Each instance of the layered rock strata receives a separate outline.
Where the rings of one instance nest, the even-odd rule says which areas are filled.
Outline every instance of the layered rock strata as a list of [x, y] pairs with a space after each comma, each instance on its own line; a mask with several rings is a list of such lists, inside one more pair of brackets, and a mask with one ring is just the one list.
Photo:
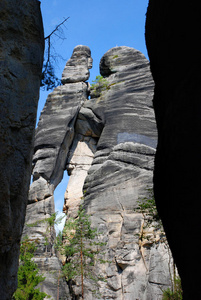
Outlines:
[[27, 200], [31, 171], [31, 163], [37, 107], [39, 95], [40, 79], [43, 60], [44, 42], [42, 21], [39, 1], [33, 0], [24, 0], [20, 1], [12, 0], [2, 0], [0, 4], [0, 59], [1, 69], [0, 74], [1, 90], [0, 101], [1, 105], [0, 112], [0, 201], [1, 208], [0, 213], [0, 298], [3, 300], [10, 299], [17, 286], [17, 272], [19, 256], [19, 245], [24, 223]]
[[[49, 216], [54, 212], [53, 202], [53, 191], [60, 181], [65, 167], [70, 175], [69, 183], [65, 195], [64, 210], [68, 217], [76, 218], [79, 205], [84, 196], [84, 207], [91, 216], [92, 226], [97, 227], [99, 234], [99, 239], [105, 243], [102, 250], [101, 256], [106, 262], [102, 265], [96, 264], [96, 268], [107, 281], [98, 284], [95, 288], [102, 299], [138, 299], [143, 300], [162, 299], [162, 290], [171, 286], [172, 272], [172, 261], [170, 252], [162, 231], [156, 223], [152, 222], [150, 227], [146, 228], [143, 214], [137, 210], [139, 200], [147, 196], [147, 189], [152, 187], [152, 176], [157, 135], [152, 104], [153, 91], [154, 87], [148, 61], [139, 51], [128, 47], [116, 47], [108, 51], [102, 58], [100, 64], [100, 71], [102, 76], [90, 90], [90, 99], [87, 98], [89, 92], [87, 83], [85, 82], [88, 69], [91, 65], [90, 50], [84, 46], [79, 46], [74, 49], [72, 57], [67, 63], [62, 77], [64, 85], [55, 89], [48, 97], [45, 107], [42, 113], [36, 133], [35, 146], [35, 153], [33, 159], [33, 182], [30, 188], [27, 222], [33, 223], [33, 219], [40, 220]], [[56, 257], [52, 246], [46, 251], [44, 243], [44, 222], [34, 228], [25, 230], [30, 237], [41, 240], [37, 258], [44, 262], [48, 252], [50, 257]], [[66, 292], [66, 299], [80, 299], [81, 289], [79, 279], [72, 282], [69, 296]], [[93, 282], [85, 280], [85, 299], [95, 299], [98, 297], [92, 293], [94, 289]], [[56, 300], [56, 290], [50, 295]], [[51, 237], [49, 232], [49, 241], [51, 246]]]
[[[96, 267], [107, 280], [107, 283], [100, 283], [99, 290], [102, 299], [162, 299], [162, 290], [171, 285], [170, 262], [171, 258], [168, 247], [160, 238], [161, 233], [156, 230], [154, 224], [149, 230], [143, 229], [144, 216], [137, 211], [138, 201], [147, 195], [147, 188], [152, 187], [152, 179], [153, 165], [157, 136], [152, 105], [153, 83], [149, 68], [149, 63], [139, 51], [126, 47], [117, 47], [108, 51], [100, 61], [100, 72], [104, 77], [91, 90], [91, 99], [85, 102], [80, 112], [91, 126], [91, 132], [97, 127], [97, 119], [102, 126], [97, 135], [97, 147], [83, 187], [85, 208], [91, 216], [93, 226], [98, 228], [100, 239], [106, 243], [102, 250], [105, 254], [104, 260], [110, 262]], [[91, 294], [94, 285], [86, 281], [86, 288], [85, 292], [87, 299], [96, 299], [96, 295]], [[84, 166], [81, 161], [74, 167], [74, 172]], [[66, 199], [66, 205], [71, 211], [70, 199]], [[87, 128], [83, 134], [86, 138], [90, 132]], [[71, 189], [71, 182], [69, 181], [67, 192]], [[80, 292], [75, 285], [74, 293]], [[68, 168], [76, 154], [69, 161]], [[74, 185], [79, 184], [75, 177]], [[96, 118], [94, 122], [91, 111]], [[142, 230], [145, 237], [141, 239]]]
[[[167, 237], [182, 280], [183, 294], [183, 299], [188, 300], [201, 299], [201, 291], [199, 287], [199, 279], [201, 275], [201, 259], [200, 255], [201, 249], [201, 244], [197, 238], [200, 232], [201, 206], [200, 174], [201, 162], [200, 154], [201, 150], [201, 127], [200, 118], [201, 114], [200, 95], [200, 71], [201, 65], [200, 52], [201, 48], [200, 39], [200, 15], [201, 5], [198, 1], [185, 2], [179, 1], [175, 2], [160, 0], [150, 0], [147, 14], [146, 29], [146, 42], [150, 59], [151, 69], [155, 83], [154, 103], [158, 132], [158, 143], [155, 163], [154, 184], [155, 196], [159, 213], [162, 219]], [[191, 252], [186, 245], [189, 240], [193, 246]]]
[[[23, 233], [40, 242], [36, 252], [35, 259], [39, 266], [43, 266], [41, 270], [46, 278], [42, 285], [41, 289], [54, 299], [58, 298], [58, 288], [57, 281], [60, 276], [57, 270], [61, 270], [61, 265], [55, 253], [54, 246], [55, 233], [53, 227], [48, 228], [48, 218], [55, 213], [54, 202], [54, 191], [56, 187], [61, 180], [66, 166], [66, 159], [69, 152], [69, 148], [72, 143], [74, 138], [75, 124], [81, 106], [88, 97], [88, 84], [84, 81], [89, 78], [89, 73], [88, 69], [92, 67], [92, 61], [89, 48], [85, 46], [77, 46], [74, 50], [72, 56], [67, 63], [64, 70], [63, 81], [64, 85], [56, 88], [48, 97], [44, 108], [41, 114], [35, 136], [33, 162], [33, 182], [30, 187], [28, 201], [26, 224], [36, 224], [31, 227], [25, 226]], [[60, 278], [59, 299], [68, 299], [68, 292], [67, 285], [63, 283], [63, 279]], [[79, 57], [79, 60], [74, 59]]]

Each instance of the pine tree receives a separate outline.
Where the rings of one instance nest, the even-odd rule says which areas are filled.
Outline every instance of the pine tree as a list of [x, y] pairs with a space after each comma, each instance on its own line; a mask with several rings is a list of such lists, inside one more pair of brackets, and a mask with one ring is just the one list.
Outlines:
[[[87, 216], [82, 206], [79, 207], [78, 213], [78, 217], [75, 219], [69, 219], [66, 224], [64, 229], [64, 233], [67, 243], [64, 247], [64, 254], [67, 256], [66, 263], [63, 268], [63, 272], [68, 282], [80, 275], [81, 283], [81, 289], [82, 299], [84, 299], [84, 278], [88, 278], [92, 280], [97, 283], [99, 280], [104, 281], [103, 277], [96, 274], [92, 271], [92, 267], [96, 261], [96, 256], [100, 251], [97, 246], [102, 246], [106, 244], [95, 241], [98, 234], [96, 229], [92, 229], [88, 214]], [[106, 261], [101, 260], [101, 264]]]
[[46, 225], [46, 230], [43, 234], [45, 241], [44, 245], [46, 246], [46, 254], [48, 250], [48, 245], [50, 249], [51, 252], [53, 247], [54, 231], [54, 226], [60, 224], [65, 216], [61, 216], [57, 218], [57, 216], [58, 212], [54, 212], [56, 213], [52, 213], [50, 217], [36, 221], [36, 222], [28, 224], [26, 224], [28, 228], [29, 227], [34, 227], [39, 225], [40, 224], [45, 223]]
[[43, 300], [45, 297], [49, 296], [45, 293], [40, 291], [36, 286], [45, 279], [43, 276], [38, 274], [39, 270], [37, 265], [36, 265], [32, 259], [34, 255], [34, 253], [36, 249], [36, 242], [32, 241], [29, 240], [27, 235], [21, 242], [20, 253], [20, 265], [18, 271], [18, 287], [16, 291], [13, 296], [13, 300]]

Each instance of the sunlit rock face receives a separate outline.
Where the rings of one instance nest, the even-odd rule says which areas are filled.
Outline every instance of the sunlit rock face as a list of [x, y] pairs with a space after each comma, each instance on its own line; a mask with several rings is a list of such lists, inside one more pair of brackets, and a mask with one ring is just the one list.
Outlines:
[[0, 98], [0, 203], [1, 207], [0, 212], [0, 298], [3, 300], [10, 299], [17, 286], [17, 274], [20, 240], [24, 223], [31, 169], [31, 162], [34, 131], [39, 94], [40, 80], [43, 58], [44, 45], [43, 28], [39, 1], [33, 0], [21, 0], [19, 6], [19, 1], [12, 0], [0, 1], [0, 62], [1, 66], [0, 77], [1, 94]]
[[62, 74], [62, 78], [61, 80], [63, 84], [70, 83], [80, 82], [82, 81], [84, 82], [89, 79], [90, 74], [88, 70], [92, 68], [92, 63], [91, 52], [90, 50], [87, 46], [79, 45], [74, 48], [74, 49], [73, 53], [71, 57], [67, 62], [63, 72]]
[[[190, 300], [201, 299], [201, 292], [199, 280], [201, 276], [201, 259], [200, 255], [201, 249], [201, 244], [198, 238], [200, 230], [201, 208], [200, 172], [201, 166], [201, 126], [200, 74], [201, 62], [200, 53], [201, 49], [200, 38], [200, 14], [201, 2], [193, 1], [189, 4], [182, 1], [175, 2], [160, 0], [150, 0], [147, 14], [146, 29], [146, 40], [152, 73], [155, 83], [154, 103], [158, 132], [158, 144], [155, 163], [154, 184], [155, 196], [159, 212], [162, 219], [169, 243], [182, 280], [184, 294], [182, 298]], [[196, 241], [192, 256], [187, 246], [187, 240]]]
[[[92, 226], [97, 228], [100, 234], [99, 239], [105, 243], [101, 254], [107, 263], [97, 264], [94, 271], [98, 271], [107, 281], [100, 283], [94, 288], [92, 281], [84, 280], [84, 291], [86, 299], [97, 299], [92, 290], [96, 289], [102, 299], [136, 299], [145, 300], [162, 299], [162, 291], [171, 285], [172, 260], [169, 249], [161, 229], [153, 222], [152, 226], [146, 229], [144, 217], [137, 209], [139, 200], [148, 195], [147, 189], [152, 187], [152, 176], [157, 135], [152, 104], [154, 86], [148, 62], [142, 53], [132, 48], [126, 47], [116, 47], [109, 50], [102, 58], [100, 64], [100, 71], [103, 76], [89, 91], [89, 85], [85, 81], [88, 77], [82, 75], [77, 83], [77, 70], [81, 67], [85, 75], [91, 66], [90, 49], [85, 46], [79, 46], [74, 49], [71, 59], [67, 63], [63, 74], [69, 78], [64, 85], [55, 89], [48, 97], [36, 131], [33, 165], [33, 182], [30, 188], [26, 222], [30, 224], [49, 217], [54, 212], [53, 197], [53, 192], [63, 176], [63, 171], [67, 170], [70, 177], [65, 194], [64, 210], [68, 217], [76, 218], [79, 205], [83, 201], [86, 212], [91, 215]], [[49, 245], [45, 246], [44, 235], [48, 227], [42, 222], [31, 228], [27, 227], [23, 231], [33, 238], [40, 239], [40, 245], [35, 258], [45, 272], [50, 269], [51, 259], [56, 260], [53, 243], [55, 233], [53, 229], [48, 233]], [[71, 283], [70, 290], [61, 282], [63, 299], [80, 298], [81, 292], [80, 280], [78, 278]], [[56, 300], [58, 291], [53, 286], [58, 278], [58, 271], [54, 279], [47, 277], [41, 287]], [[59, 262], [57, 259], [57, 270]], [[46, 266], [47, 254], [48, 262]]]
[[[56, 300], [58, 291], [57, 285], [58, 279], [60, 283], [60, 296], [63, 299], [69, 299], [69, 294], [67, 285], [63, 282], [64, 278], [60, 278], [61, 274], [57, 271], [61, 269], [61, 264], [56, 256], [54, 245], [55, 233], [54, 228], [48, 228], [48, 223], [44, 221], [49, 218], [55, 213], [54, 202], [54, 190], [61, 180], [66, 166], [66, 162], [70, 147], [75, 139], [75, 124], [81, 107], [88, 97], [88, 85], [85, 81], [89, 76], [88, 68], [91, 68], [92, 60], [90, 56], [90, 49], [85, 46], [78, 46], [75, 49], [65, 68], [64, 73], [68, 75], [68, 79], [64, 82], [65, 84], [56, 88], [48, 97], [40, 118], [35, 134], [34, 151], [33, 159], [32, 163], [33, 167], [33, 182], [30, 187], [28, 199], [28, 204], [26, 220], [26, 224], [32, 224], [36, 223], [35, 226], [29, 227], [25, 226], [24, 233], [36, 240], [40, 240], [40, 245], [37, 250], [35, 258], [46, 278], [42, 285], [41, 290], [45, 292]], [[52, 264], [56, 269], [54, 274]], [[45, 245], [48, 240], [48, 246]]]
[[[152, 227], [149, 232], [150, 238], [143, 238], [141, 243], [140, 237], [143, 226], [143, 215], [136, 210], [139, 200], [147, 195], [147, 188], [152, 188], [152, 174], [157, 136], [152, 101], [154, 86], [148, 62], [142, 53], [132, 48], [126, 47], [115, 47], [107, 52], [102, 58], [100, 64], [100, 73], [106, 78], [92, 87], [91, 93], [91, 100], [84, 103], [83, 107], [91, 110], [103, 123], [103, 127], [100, 133], [96, 151], [83, 188], [84, 194], [84, 204], [87, 211], [91, 216], [92, 223], [101, 234], [99, 238], [106, 243], [102, 250], [105, 255], [105, 260], [109, 262], [98, 266], [102, 276], [107, 279], [107, 283], [101, 283], [99, 289], [102, 299], [162, 299], [161, 286], [165, 289], [171, 285], [171, 276], [169, 266], [171, 260], [166, 244], [159, 237], [159, 233]], [[90, 297], [90, 285], [88, 285], [88, 297]]]

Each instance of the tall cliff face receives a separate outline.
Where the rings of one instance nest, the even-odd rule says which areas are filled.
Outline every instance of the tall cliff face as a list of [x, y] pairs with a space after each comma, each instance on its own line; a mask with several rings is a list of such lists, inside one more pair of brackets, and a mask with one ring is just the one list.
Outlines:
[[31, 169], [32, 143], [34, 132], [38, 99], [39, 95], [40, 77], [42, 66], [44, 45], [43, 28], [40, 10], [40, 3], [35, 0], [22, 1], [12, 0], [2, 0], [0, 4], [0, 53], [1, 69], [0, 74], [1, 90], [0, 101], [1, 105], [0, 112], [0, 202], [1, 209], [0, 212], [0, 294], [1, 299], [10, 299], [17, 286], [17, 272], [19, 252], [19, 245], [24, 223]]
[[[200, 52], [200, 18], [201, 4], [195, 0], [190, 3], [155, 0], [150, 0], [147, 14], [146, 29], [146, 39], [152, 72], [155, 83], [154, 106], [156, 114], [158, 133], [158, 144], [155, 163], [154, 184], [155, 196], [159, 212], [162, 219], [169, 243], [181, 277], [185, 300], [201, 299], [201, 291], [199, 287], [199, 279], [201, 275], [200, 260], [201, 242], [196, 242], [200, 230], [201, 208], [200, 174], [201, 162], [200, 154], [201, 150], [201, 128], [200, 117], [201, 113], [200, 96], [200, 69], [201, 65]], [[192, 249], [192, 254], [186, 246], [187, 239], [196, 244]]]
[[[70, 180], [67, 188], [65, 208], [69, 211], [68, 215], [72, 215], [75, 201], [79, 202], [82, 195], [80, 185], [79, 188], [80, 194], [71, 192], [74, 187], [79, 185], [79, 176], [87, 166], [88, 171], [83, 188], [84, 194], [84, 207], [91, 216], [92, 223], [101, 234], [101, 238], [106, 244], [103, 250], [105, 254], [105, 260], [111, 262], [96, 267], [101, 271], [101, 275], [107, 279], [107, 283], [100, 284], [99, 291], [102, 299], [162, 299], [161, 285], [164, 290], [170, 283], [169, 262], [170, 258], [166, 244], [160, 241], [160, 233], [152, 227], [147, 237], [147, 231], [141, 243], [140, 238], [144, 220], [142, 215], [136, 209], [139, 200], [147, 195], [147, 188], [152, 187], [152, 179], [153, 163], [157, 138], [154, 116], [152, 107], [153, 83], [149, 68], [149, 63], [139, 51], [126, 47], [115, 47], [107, 52], [102, 58], [100, 64], [100, 72], [105, 78], [92, 87], [90, 100], [85, 102], [79, 113], [76, 125], [76, 132], [79, 139], [76, 147], [71, 148], [72, 153], [67, 162], [67, 168], [74, 177]], [[95, 299], [90, 292], [92, 288], [86, 280], [86, 299]], [[87, 152], [87, 162], [78, 158]], [[75, 285], [74, 293], [79, 293]]]
[[[100, 234], [100, 239], [105, 242], [103, 251], [106, 264], [97, 266], [101, 275], [107, 279], [107, 283], [100, 283], [97, 289], [100, 293], [102, 299], [139, 299], [143, 300], [162, 299], [162, 290], [171, 285], [172, 260], [162, 232], [154, 223], [148, 229], [144, 227], [144, 217], [136, 209], [141, 198], [147, 196], [147, 188], [152, 188], [152, 179], [153, 165], [157, 136], [152, 101], [154, 87], [148, 61], [139, 51], [128, 47], [116, 47], [108, 51], [102, 58], [100, 64], [100, 72], [105, 77], [90, 88], [90, 99], [88, 99], [89, 89], [86, 81], [89, 75], [88, 70], [91, 66], [90, 49], [85, 46], [79, 46], [74, 49], [72, 57], [67, 63], [62, 77], [63, 85], [50, 94], [40, 118], [35, 141], [35, 153], [33, 159], [33, 175], [34, 181], [30, 187], [29, 202], [27, 213], [27, 223], [33, 223], [33, 219], [39, 220], [47, 218], [54, 210], [52, 199], [54, 189], [61, 179], [65, 168], [68, 172], [70, 177], [65, 196], [64, 210], [68, 217], [76, 218], [78, 208], [84, 194], [84, 205], [87, 213], [91, 215], [92, 226], [97, 227]], [[56, 259], [51, 243], [48, 252], [44, 245], [44, 233], [46, 229], [40, 225], [24, 230], [33, 238], [39, 238], [41, 242], [37, 254], [41, 261], [45, 260], [48, 253]], [[80, 283], [78, 279], [71, 287], [71, 292], [74, 296], [66, 293], [66, 298], [76, 297], [80, 298]], [[86, 280], [85, 285], [85, 299], [97, 299], [92, 293], [93, 285]], [[49, 284], [47, 279], [42, 288], [48, 293]], [[50, 295], [56, 300], [56, 290]]]

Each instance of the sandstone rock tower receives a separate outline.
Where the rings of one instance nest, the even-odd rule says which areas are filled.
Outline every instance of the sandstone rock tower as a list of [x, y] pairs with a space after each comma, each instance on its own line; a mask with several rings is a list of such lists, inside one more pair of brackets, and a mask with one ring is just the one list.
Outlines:
[[[64, 210], [68, 216], [76, 217], [78, 207], [83, 196], [85, 209], [91, 216], [92, 225], [98, 228], [101, 238], [105, 243], [104, 249], [106, 264], [98, 266], [102, 276], [106, 278], [108, 282], [99, 284], [98, 289], [102, 299], [138, 299], [143, 300], [162, 299], [161, 287], [165, 288], [171, 285], [171, 258], [167, 244], [161, 239], [162, 233], [154, 225], [148, 230], [143, 229], [144, 219], [143, 215], [136, 210], [139, 200], [147, 195], [147, 188], [152, 188], [152, 181], [153, 163], [157, 137], [152, 102], [154, 86], [148, 62], [142, 53], [132, 48], [126, 47], [116, 47], [109, 50], [102, 58], [100, 64], [100, 73], [104, 78], [89, 89], [87, 81], [92, 60], [89, 48], [85, 46], [77, 46], [74, 50], [71, 58], [67, 63], [62, 76], [63, 85], [55, 89], [48, 97], [36, 131], [33, 162], [33, 182], [30, 188], [29, 201], [27, 212], [27, 223], [45, 218], [54, 212], [53, 191], [62, 179], [64, 170], [67, 170], [70, 177], [65, 196]], [[44, 245], [44, 225], [38, 225], [32, 228], [24, 228], [28, 235], [41, 240], [40, 247], [38, 251], [38, 259], [44, 262], [47, 257], [47, 253], [59, 264], [52, 246], [47, 250]], [[79, 282], [75, 282], [71, 285], [70, 294], [65, 286], [62, 290], [65, 299], [71, 299], [72, 294], [79, 299], [80, 290]], [[92, 293], [91, 282], [85, 281], [85, 299], [97, 299]], [[47, 280], [46, 287], [41, 287], [49, 294], [49, 284]], [[56, 289], [52, 288], [52, 297], [56, 300]], [[49, 241], [54, 238], [53, 229]], [[43, 270], [48, 269], [43, 262]]]
[[[47, 232], [47, 224], [41, 221], [46, 219], [52, 215], [55, 211], [54, 206], [54, 190], [63, 177], [63, 173], [66, 168], [66, 161], [74, 136], [74, 130], [76, 120], [81, 107], [88, 97], [88, 83], [84, 82], [89, 78], [89, 69], [92, 65], [91, 53], [89, 48], [84, 46], [77, 46], [74, 50], [71, 58], [67, 63], [62, 78], [63, 85], [56, 88], [48, 97], [44, 108], [41, 114], [35, 137], [33, 163], [33, 182], [30, 187], [28, 202], [26, 224], [31, 224], [36, 223], [36, 226], [32, 227], [25, 226], [24, 231], [31, 239], [40, 239], [40, 245], [38, 248], [35, 259], [44, 275], [46, 279], [42, 285], [42, 290], [48, 294], [54, 299], [57, 299], [57, 284], [59, 272], [61, 265], [55, 254], [53, 243], [55, 236], [54, 228], [48, 232], [48, 239], [49, 243], [48, 247], [46, 246]], [[64, 299], [69, 299], [67, 285], [63, 283], [63, 279], [60, 279], [60, 297]]]

